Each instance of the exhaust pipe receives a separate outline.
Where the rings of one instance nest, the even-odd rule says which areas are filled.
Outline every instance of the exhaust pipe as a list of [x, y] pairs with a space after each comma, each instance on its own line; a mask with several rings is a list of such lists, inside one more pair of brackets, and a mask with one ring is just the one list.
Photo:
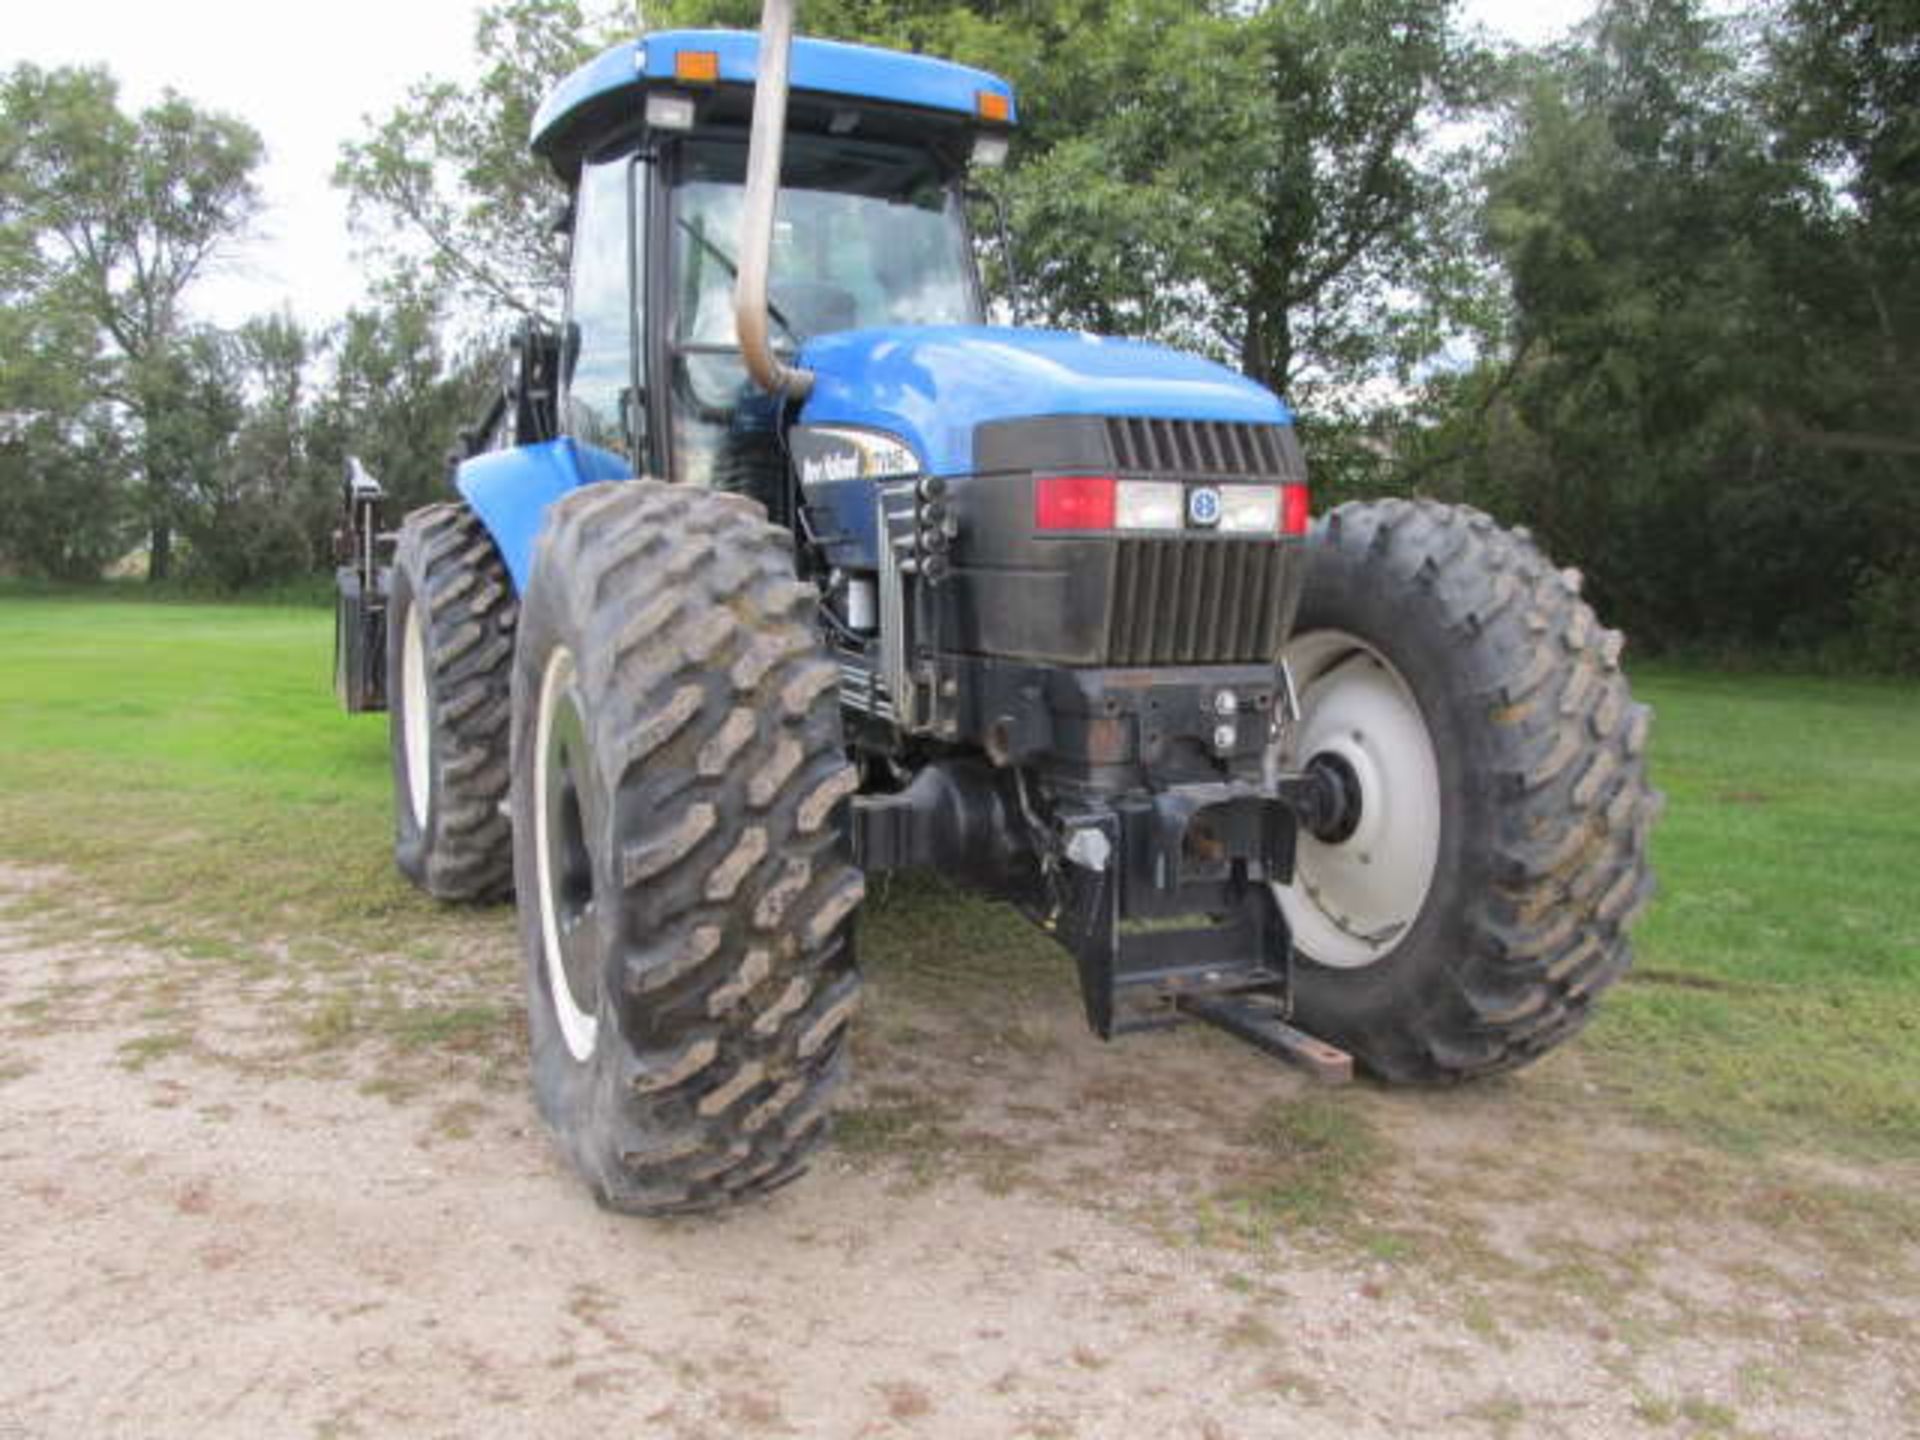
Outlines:
[[759, 59], [753, 109], [734, 299], [737, 338], [745, 366], [755, 382], [767, 391], [799, 400], [809, 394], [814, 378], [812, 372], [783, 364], [773, 352], [769, 339], [769, 273], [786, 123], [795, 0], [765, 0], [760, 27]]

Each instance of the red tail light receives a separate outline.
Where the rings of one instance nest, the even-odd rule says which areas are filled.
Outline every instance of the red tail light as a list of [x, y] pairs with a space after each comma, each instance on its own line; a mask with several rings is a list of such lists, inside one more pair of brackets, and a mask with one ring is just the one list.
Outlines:
[[1116, 479], [1112, 476], [1056, 475], [1038, 477], [1035, 482], [1034, 511], [1036, 528], [1043, 531], [1111, 530], [1115, 527]]
[[1309, 488], [1303, 484], [1290, 484], [1282, 487], [1282, 514], [1281, 533], [1287, 536], [1299, 536], [1307, 533], [1310, 521]]

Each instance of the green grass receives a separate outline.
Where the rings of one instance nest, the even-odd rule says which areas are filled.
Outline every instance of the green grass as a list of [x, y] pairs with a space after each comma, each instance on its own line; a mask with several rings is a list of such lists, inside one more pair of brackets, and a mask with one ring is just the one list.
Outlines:
[[[295, 1047], [279, 1063], [303, 1056], [316, 1065], [341, 1046], [370, 1044], [380, 1083], [397, 1096], [456, 1072], [492, 1084], [520, 1076], [524, 1063], [510, 922], [502, 911], [436, 906], [399, 879], [390, 859], [391, 794], [384, 718], [344, 716], [330, 695], [331, 615], [283, 605], [236, 606], [9, 593], [0, 599], [0, 861], [59, 866], [67, 881], [11, 903], [12, 915], [62, 934], [163, 950], [188, 997], [179, 1016], [129, 1015], [150, 1032], [123, 1046], [122, 1062], [135, 1070], [183, 1054], [249, 1063], [227, 1052], [229, 1020], [256, 1011]], [[207, 995], [238, 985], [247, 1002], [224, 1018]]]
[[1352, 1219], [1356, 1192], [1371, 1171], [1382, 1161], [1383, 1147], [1366, 1120], [1336, 1096], [1309, 1094], [1283, 1106], [1265, 1107], [1237, 1137], [1236, 1166], [1237, 1172], [1201, 1209], [1201, 1231], [1210, 1240], [1228, 1236], [1264, 1243], [1277, 1231], [1327, 1227]]
[[[1783, 1145], [1874, 1157], [1920, 1154], [1920, 686], [1650, 669], [1635, 678], [1656, 708], [1655, 772], [1671, 803], [1655, 839], [1662, 894], [1640, 930], [1639, 969], [1609, 999], [1567, 1071], [1598, 1089], [1600, 1105], [1735, 1148]], [[373, 953], [395, 962], [511, 943], [502, 913], [434, 906], [392, 872], [385, 722], [340, 714], [329, 691], [330, 616], [287, 606], [162, 605], [8, 590], [0, 604], [0, 860], [63, 865], [76, 883], [26, 904], [88, 921], [104, 913], [124, 934], [215, 963], [261, 966], [262, 942], [285, 942], [291, 974]], [[1073, 1005], [1067, 964], [1017, 918], [933, 884], [909, 882], [898, 904], [877, 906], [864, 941], [871, 964], [919, 1011], [961, 1028], [982, 1053], [1017, 1054], [1045, 1039], [1028, 1018], [1042, 1005]], [[492, 991], [417, 997], [387, 1015], [391, 973], [360, 995], [317, 994], [303, 1023], [318, 1048], [381, 1024], [395, 1045], [460, 1049], [513, 1025]], [[1241, 1199], [1252, 1214], [1306, 1204], [1286, 1184], [1286, 1136], [1274, 1136], [1275, 1183], [1251, 1182]], [[939, 1127], [883, 1106], [850, 1127], [880, 1148], [902, 1127], [918, 1137]]]
[[13, 596], [0, 601], [0, 853], [11, 860], [69, 865], [115, 904], [152, 924], [156, 937], [189, 934], [204, 943], [316, 934], [351, 944], [396, 945], [457, 930], [465, 917], [422, 900], [396, 877], [383, 840], [391, 823], [384, 722], [340, 713], [330, 693], [331, 617], [295, 608], [107, 602]]
[[1638, 1114], [1738, 1147], [1784, 1142], [1864, 1155], [1920, 1155], [1920, 686], [1767, 676], [1725, 676], [1658, 669], [1635, 676], [1637, 692], [1656, 706], [1653, 769], [1670, 802], [1653, 845], [1661, 895], [1637, 933], [1637, 968], [1613, 995], [1581, 1045], [1598, 1061], [1598, 1083]]

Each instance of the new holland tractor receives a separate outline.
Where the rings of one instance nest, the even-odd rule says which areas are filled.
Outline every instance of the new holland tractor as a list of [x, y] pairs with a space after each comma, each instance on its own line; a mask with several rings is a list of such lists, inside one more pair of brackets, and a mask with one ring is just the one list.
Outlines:
[[793, 37], [791, 0], [768, 0], [760, 32], [657, 32], [610, 50], [560, 83], [534, 119], [531, 144], [566, 187], [571, 282], [560, 330], [523, 332], [512, 384], [455, 460], [457, 496], [380, 533], [380, 486], [356, 466], [347, 491], [336, 678], [349, 709], [390, 709], [399, 869], [438, 898], [517, 900], [537, 1106], [602, 1203], [642, 1214], [710, 1209], [793, 1179], [825, 1135], [860, 992], [854, 928], [871, 877], [922, 867], [1018, 907], [1072, 955], [1091, 1028], [1101, 1036], [1201, 1019], [1334, 1078], [1354, 1061], [1385, 1082], [1452, 1082], [1520, 1066], [1574, 1034], [1629, 961], [1628, 924], [1648, 892], [1647, 709], [1631, 700], [1613, 634], [1530, 540], [1471, 510], [1418, 500], [1345, 505], [1311, 522], [1303, 454], [1282, 399], [1220, 366], [1147, 343], [990, 326], [963, 197], [969, 171], [1004, 158], [1018, 112], [1002, 79], [938, 59]]

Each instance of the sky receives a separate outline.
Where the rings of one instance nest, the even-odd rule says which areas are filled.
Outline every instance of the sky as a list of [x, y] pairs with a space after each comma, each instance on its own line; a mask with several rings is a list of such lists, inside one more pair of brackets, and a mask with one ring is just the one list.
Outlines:
[[[470, 70], [472, 19], [479, 0], [329, 0], [323, 5], [262, 4], [260, 0], [180, 0], [164, 5], [113, 0], [55, 0], [15, 7], [0, 35], [0, 69], [26, 59], [42, 65], [102, 62], [121, 80], [123, 106], [145, 104], [170, 86], [202, 106], [239, 115], [261, 132], [268, 151], [261, 178], [266, 210], [255, 233], [194, 291], [193, 306], [204, 319], [225, 326], [283, 306], [311, 326], [337, 318], [363, 294], [344, 198], [329, 182], [341, 141], [366, 131], [365, 117], [386, 114], [414, 80], [430, 75], [456, 77]], [[1465, 0], [1466, 15], [1499, 35], [1528, 44], [1554, 37], [1584, 16], [1592, 0]]]

